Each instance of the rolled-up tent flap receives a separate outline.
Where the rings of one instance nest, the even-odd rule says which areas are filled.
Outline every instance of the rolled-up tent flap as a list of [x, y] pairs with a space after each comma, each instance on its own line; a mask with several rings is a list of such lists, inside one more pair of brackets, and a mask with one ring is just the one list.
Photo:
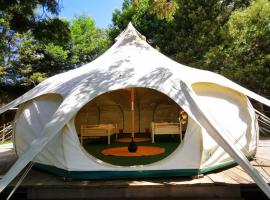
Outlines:
[[191, 89], [187, 86], [184, 82], [180, 81], [180, 86], [185, 98], [189, 108], [189, 114], [193, 116], [196, 121], [200, 124], [219, 145], [234, 159], [248, 174], [257, 184], [270, 199], [270, 188], [258, 171], [251, 165], [241, 150], [237, 149], [233, 142], [229, 140], [226, 136], [226, 131], [221, 128], [215, 121], [215, 120], [210, 118], [212, 117], [206, 113], [208, 112], [200, 108], [200, 104], [198, 99]]

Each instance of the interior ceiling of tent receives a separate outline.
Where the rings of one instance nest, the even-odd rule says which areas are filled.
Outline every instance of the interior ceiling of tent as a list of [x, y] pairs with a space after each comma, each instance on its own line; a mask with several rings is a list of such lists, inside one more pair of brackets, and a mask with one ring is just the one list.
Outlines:
[[[130, 88], [126, 89], [120, 89], [105, 93], [93, 99], [80, 109], [76, 116], [75, 121], [77, 131], [79, 134], [81, 125], [86, 124], [97, 124], [108, 123], [117, 124], [119, 128], [124, 129], [125, 132], [130, 132], [131, 116], [130, 112], [131, 106], [131, 89]], [[164, 94], [155, 90], [147, 88], [135, 88], [135, 97], [134, 101], [135, 107], [135, 116], [136, 132], [143, 132], [151, 127], [151, 122], [179, 122], [178, 118], [179, 116], [179, 111], [182, 110], [173, 100]]]
[[[164, 94], [152, 89], [142, 88], [135, 88], [135, 104], [143, 104], [147, 105], [160, 104], [175, 104], [175, 102], [170, 98], [165, 95]], [[113, 103], [115, 104], [119, 104], [123, 107], [130, 107], [131, 91], [131, 89], [122, 89], [114, 91], [108, 92], [97, 97], [93, 100], [89, 102], [98, 105], [104, 105]]]

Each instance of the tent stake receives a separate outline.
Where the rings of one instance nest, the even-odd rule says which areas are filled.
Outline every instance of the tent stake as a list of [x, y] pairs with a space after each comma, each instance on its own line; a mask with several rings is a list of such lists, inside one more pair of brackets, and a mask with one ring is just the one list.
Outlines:
[[20, 185], [24, 179], [30, 171], [34, 164], [33, 163], [32, 161], [27, 168], [26, 170], [21, 177], [12, 190], [6, 199], [7, 200], [9, 200]]

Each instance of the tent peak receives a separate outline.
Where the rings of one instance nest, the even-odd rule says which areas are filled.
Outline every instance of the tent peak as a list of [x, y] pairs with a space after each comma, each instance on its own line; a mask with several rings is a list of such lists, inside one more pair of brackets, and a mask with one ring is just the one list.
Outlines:
[[117, 41], [118, 41], [125, 38], [132, 38], [146, 41], [146, 37], [143, 35], [138, 31], [136, 29], [131, 22], [129, 22], [127, 28], [126, 26], [125, 30], [120, 33], [115, 39]]

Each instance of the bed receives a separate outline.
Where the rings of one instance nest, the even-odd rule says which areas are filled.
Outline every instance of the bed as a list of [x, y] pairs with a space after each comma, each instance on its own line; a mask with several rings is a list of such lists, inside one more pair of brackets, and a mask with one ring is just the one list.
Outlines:
[[82, 145], [85, 138], [96, 137], [106, 136], [108, 139], [108, 144], [110, 144], [110, 139], [111, 135], [116, 134], [116, 139], [117, 137], [117, 124], [101, 124], [97, 125], [81, 125], [81, 131], [80, 140]]
[[180, 123], [176, 123], [162, 122], [153, 122], [151, 123], [152, 131], [152, 143], [156, 142], [155, 141], [155, 135], [160, 135], [173, 134], [180, 135], [180, 141], [182, 141], [182, 127]]

